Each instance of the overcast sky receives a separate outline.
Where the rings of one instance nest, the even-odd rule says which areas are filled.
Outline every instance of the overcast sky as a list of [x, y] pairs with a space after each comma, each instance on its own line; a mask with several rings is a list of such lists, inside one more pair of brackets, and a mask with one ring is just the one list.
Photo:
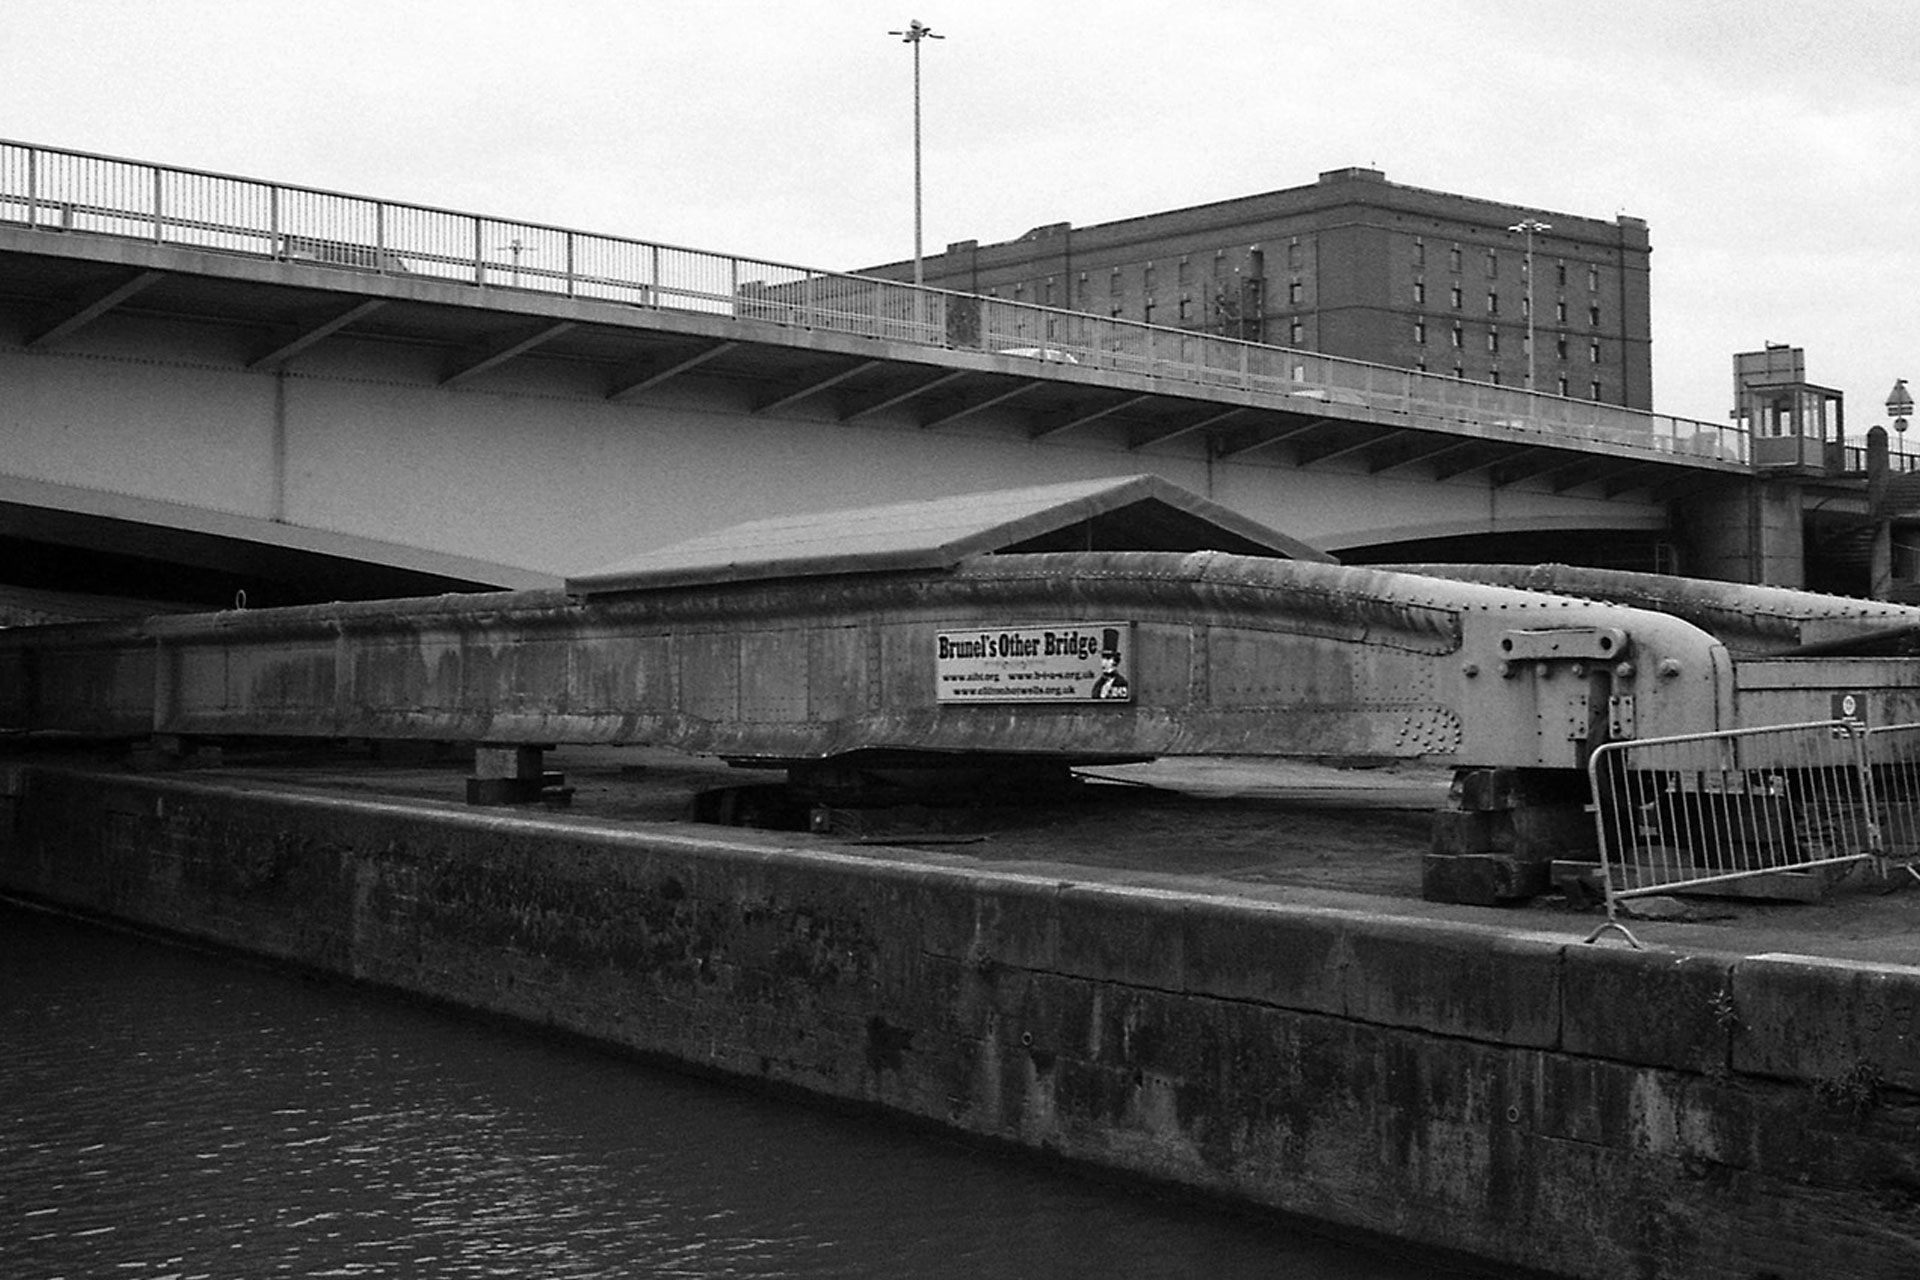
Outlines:
[[1920, 379], [1920, 13], [1913, 0], [1292, 0], [898, 0], [540, 0], [44, 0], [8, 0], [0, 9], [0, 137], [836, 269], [912, 255], [912, 53], [888, 32], [917, 17], [947, 38], [923, 44], [926, 245], [1009, 239], [1045, 222], [1086, 224], [1311, 183], [1322, 170], [1365, 164], [1402, 183], [1607, 220], [1624, 211], [1651, 225], [1655, 407], [1678, 416], [1725, 420], [1732, 353], [1775, 341], [1806, 347], [1809, 378], [1847, 393], [1850, 436], [1881, 420], [1894, 378]]

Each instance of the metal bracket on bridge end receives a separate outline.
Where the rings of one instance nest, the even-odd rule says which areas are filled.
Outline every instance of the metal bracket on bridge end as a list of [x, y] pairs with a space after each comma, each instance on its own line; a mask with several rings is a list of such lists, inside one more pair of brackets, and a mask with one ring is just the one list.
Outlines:
[[1512, 661], [1579, 660], [1615, 660], [1628, 649], [1628, 636], [1623, 629], [1615, 627], [1574, 627], [1532, 630], [1510, 630], [1502, 633], [1499, 643], [1502, 658]]

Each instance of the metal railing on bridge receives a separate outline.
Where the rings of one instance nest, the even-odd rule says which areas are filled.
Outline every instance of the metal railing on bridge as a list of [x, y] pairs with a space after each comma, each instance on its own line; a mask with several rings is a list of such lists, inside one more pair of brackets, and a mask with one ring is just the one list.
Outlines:
[[683, 310], [789, 327], [837, 331], [938, 348], [982, 350], [1057, 364], [1127, 371], [1173, 382], [1366, 408], [1376, 417], [1449, 431], [1468, 425], [1494, 439], [1644, 453], [1665, 460], [1749, 461], [1748, 436], [1739, 426], [1694, 421], [1184, 330], [600, 234], [0, 140], [0, 221], [65, 232], [97, 234], [387, 275], [423, 276], [485, 288], [512, 289], [650, 308]]
[[[1865, 474], [1869, 471], [1868, 452], [1866, 446], [1845, 445], [1839, 451], [1841, 462], [1835, 469], [1844, 474]], [[1909, 454], [1900, 448], [1888, 453], [1888, 467], [1890, 472], [1898, 474], [1920, 471], [1920, 454]]]

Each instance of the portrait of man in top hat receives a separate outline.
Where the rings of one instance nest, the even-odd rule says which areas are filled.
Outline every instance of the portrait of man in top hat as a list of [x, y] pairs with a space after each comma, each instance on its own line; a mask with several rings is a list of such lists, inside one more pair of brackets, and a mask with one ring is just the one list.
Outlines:
[[1130, 700], [1130, 687], [1127, 677], [1120, 672], [1121, 655], [1118, 629], [1106, 628], [1102, 631], [1103, 641], [1100, 655], [1103, 672], [1095, 681], [1092, 687], [1092, 697], [1099, 700]]

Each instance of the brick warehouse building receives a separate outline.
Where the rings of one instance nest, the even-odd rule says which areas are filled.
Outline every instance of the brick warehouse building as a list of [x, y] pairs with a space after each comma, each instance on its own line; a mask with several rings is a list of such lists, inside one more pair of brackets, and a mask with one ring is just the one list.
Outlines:
[[[1609, 222], [1390, 183], [1374, 168], [1347, 168], [1323, 172], [1315, 184], [1080, 228], [1064, 222], [1043, 226], [1002, 244], [959, 241], [923, 261], [927, 285], [1247, 339], [1516, 387], [1528, 384], [1527, 235], [1511, 228], [1527, 219], [1549, 226], [1533, 235], [1534, 387], [1541, 392], [1651, 409], [1648, 233], [1644, 220], [1623, 215]], [[912, 263], [868, 268], [862, 273], [911, 280]]]

